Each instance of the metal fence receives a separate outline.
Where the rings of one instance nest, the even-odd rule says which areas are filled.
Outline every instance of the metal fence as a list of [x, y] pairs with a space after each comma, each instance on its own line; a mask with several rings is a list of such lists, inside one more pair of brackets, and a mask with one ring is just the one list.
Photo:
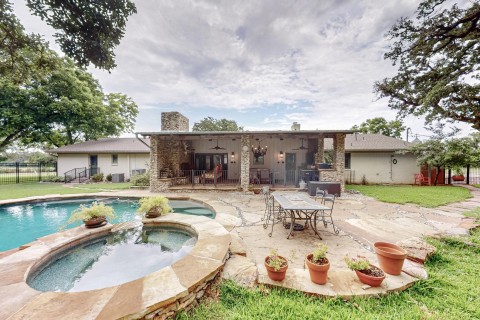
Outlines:
[[53, 176], [57, 176], [57, 164], [48, 164], [48, 165], [40, 163], [21, 163], [17, 162], [13, 163], [0, 163], [0, 185], [13, 184], [33, 182], [38, 182], [43, 180], [47, 180], [48, 178]]

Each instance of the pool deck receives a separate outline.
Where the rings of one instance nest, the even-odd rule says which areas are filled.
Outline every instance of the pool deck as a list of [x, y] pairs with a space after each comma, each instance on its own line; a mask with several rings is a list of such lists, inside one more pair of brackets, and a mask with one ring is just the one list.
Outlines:
[[[227, 261], [223, 270], [223, 277], [247, 286], [251, 286], [259, 283], [290, 288], [326, 297], [339, 296], [346, 298], [354, 296], [376, 296], [403, 290], [415, 282], [428, 276], [421, 263], [406, 261], [402, 274], [398, 276], [387, 275], [381, 287], [373, 288], [366, 286], [359, 282], [353, 271], [348, 270], [343, 260], [344, 255], [364, 255], [374, 264], [378, 264], [373, 248], [373, 242], [380, 241], [396, 243], [406, 241], [421, 242], [421, 238], [428, 235], [446, 234], [451, 235], [465, 235], [475, 224], [473, 219], [465, 218], [462, 213], [480, 206], [480, 189], [469, 188], [474, 197], [465, 201], [436, 208], [424, 208], [413, 205], [386, 204], [357, 194], [344, 194], [335, 202], [334, 213], [335, 224], [340, 228], [340, 235], [334, 234], [331, 226], [318, 228], [323, 239], [319, 241], [310, 229], [295, 233], [294, 238], [286, 239], [287, 231], [281, 224], [275, 225], [272, 237], [267, 236], [271, 228], [264, 229], [262, 219], [265, 207], [262, 195], [238, 192], [186, 192], [164, 193], [167, 197], [178, 198], [187, 197], [210, 204], [217, 213], [215, 220], [218, 230], [221, 224], [228, 232], [232, 240], [230, 248], [231, 258]], [[50, 319], [61, 319], [64, 314], [62, 307], [75, 301], [56, 299], [60, 293], [39, 293], [25, 284], [25, 271], [34, 256], [38, 257], [48, 251], [46, 246], [35, 246], [9, 254], [0, 259], [0, 295], [9, 299], [0, 301], [0, 319], [35, 318], [42, 309], [51, 308], [61, 313], [48, 313]], [[327, 255], [331, 264], [327, 285], [316, 285], [311, 282], [304, 264], [304, 256], [320, 241], [328, 245], [329, 249]], [[273, 282], [267, 277], [263, 262], [271, 248], [277, 248], [280, 254], [289, 258], [289, 266], [286, 279], [281, 282]], [[95, 195], [139, 197], [152, 194], [147, 191], [130, 190], [84, 195], [90, 197]], [[107, 318], [103, 311], [88, 305], [90, 311], [79, 318]], [[101, 296], [106, 306], [119, 287], [104, 288], [105, 296]], [[188, 277], [180, 273], [190, 273], [184, 269], [176, 275]], [[83, 300], [82, 293], [78, 293], [77, 302]], [[151, 290], [155, 290], [155, 281], [153, 276]], [[63, 195], [55, 198], [69, 198], [73, 195]], [[220, 261], [217, 255], [213, 260]], [[110, 314], [111, 319], [118, 315]], [[34, 197], [45, 199], [51, 197]], [[55, 238], [55, 234], [47, 237]]]

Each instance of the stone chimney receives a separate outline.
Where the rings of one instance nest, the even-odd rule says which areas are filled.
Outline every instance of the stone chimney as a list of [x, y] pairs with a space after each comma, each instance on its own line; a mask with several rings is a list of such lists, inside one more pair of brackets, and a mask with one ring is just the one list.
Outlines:
[[180, 113], [178, 112], [162, 112], [161, 115], [161, 131], [189, 131], [189, 119]]
[[300, 124], [296, 122], [293, 122], [292, 127], [291, 125], [291, 130], [294, 131], [300, 131]]

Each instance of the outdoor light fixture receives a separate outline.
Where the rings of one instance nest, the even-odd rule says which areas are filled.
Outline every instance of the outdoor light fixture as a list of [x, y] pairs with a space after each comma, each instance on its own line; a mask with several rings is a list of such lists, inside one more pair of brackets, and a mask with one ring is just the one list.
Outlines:
[[236, 163], [235, 160], [235, 153], [233, 152], [231, 152], [231, 159], [230, 163]]
[[279, 153], [279, 157], [277, 163], [284, 163], [284, 155], [283, 151], [280, 151]]
[[258, 147], [254, 147], [253, 144], [251, 149], [253, 154], [255, 158], [258, 158], [264, 156], [266, 153], [268, 148], [266, 145], [265, 148], [264, 148], [260, 146], [260, 140], [258, 143]]

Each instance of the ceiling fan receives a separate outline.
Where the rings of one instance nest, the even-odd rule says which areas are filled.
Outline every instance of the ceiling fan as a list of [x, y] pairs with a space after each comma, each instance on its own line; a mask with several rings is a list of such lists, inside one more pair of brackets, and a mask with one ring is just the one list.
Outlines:
[[304, 144], [304, 140], [302, 137], [301, 142], [301, 146], [299, 148], [293, 149], [291, 150], [308, 150], [308, 147], [305, 147]]
[[217, 141], [217, 145], [214, 147], [213, 147], [209, 149], [220, 150], [225, 150], [225, 148], [221, 147], [218, 146], [218, 138]]

